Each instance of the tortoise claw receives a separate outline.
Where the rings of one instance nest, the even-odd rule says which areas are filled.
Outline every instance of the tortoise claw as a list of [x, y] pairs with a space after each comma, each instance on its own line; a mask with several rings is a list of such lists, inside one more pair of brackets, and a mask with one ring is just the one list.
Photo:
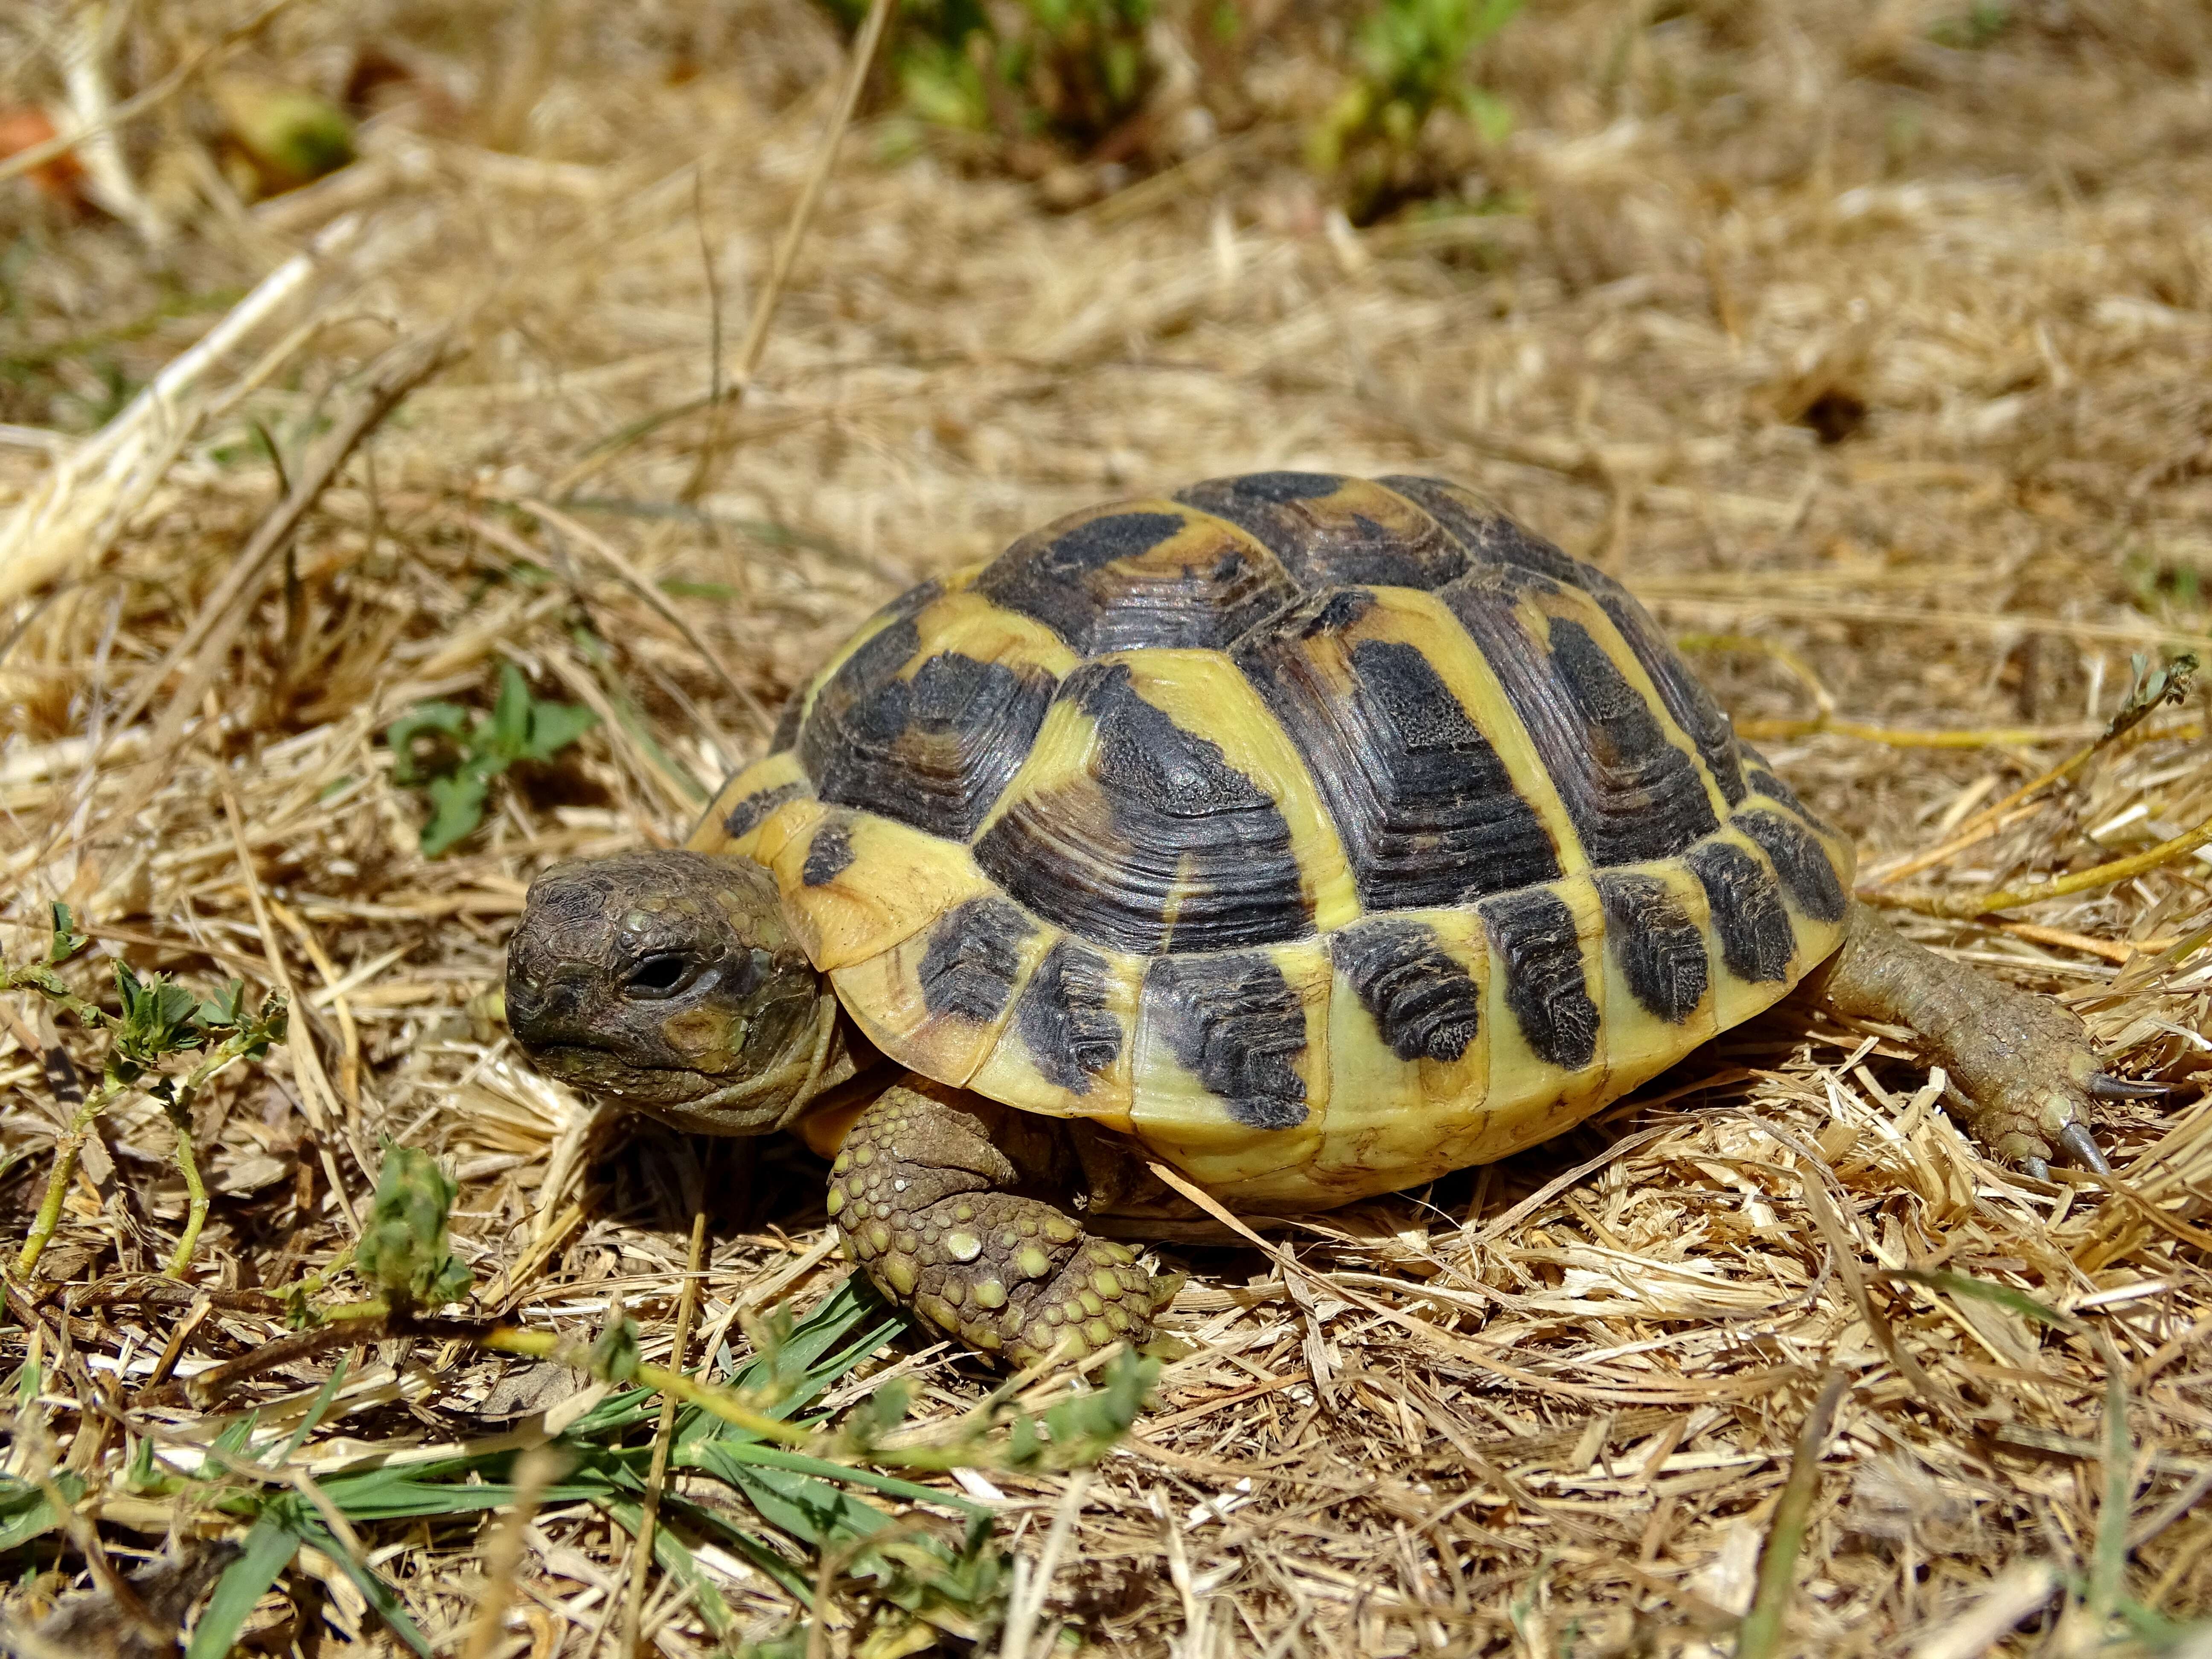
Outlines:
[[2051, 1177], [2049, 1164], [2041, 1158], [2027, 1157], [2021, 1159], [2021, 1168], [2028, 1176], [2040, 1182], [2049, 1183]]
[[2087, 1092], [2094, 1098], [2110, 1102], [2139, 1102], [2166, 1098], [2172, 1092], [2172, 1086], [2165, 1084], [2125, 1079], [2100, 1072], [2092, 1074], [2086, 1085]]
[[2111, 1175], [2110, 1168], [2090, 1133], [2081, 1122], [2075, 1121], [2068, 1124], [2057, 1133], [2057, 1140], [2076, 1166], [2100, 1175]]

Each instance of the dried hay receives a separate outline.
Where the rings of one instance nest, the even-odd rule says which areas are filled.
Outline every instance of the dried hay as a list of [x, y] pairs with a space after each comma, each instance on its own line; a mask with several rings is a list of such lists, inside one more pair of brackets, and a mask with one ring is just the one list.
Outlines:
[[[210, 1286], [279, 1285], [343, 1246], [380, 1137], [437, 1150], [464, 1183], [458, 1229], [483, 1291], [541, 1328], [593, 1331], [618, 1304], [668, 1346], [695, 1158], [723, 1173], [701, 1322], [835, 1282], [812, 1162], [790, 1146], [696, 1148], [650, 1131], [609, 1147], [478, 1012], [528, 876], [549, 860], [681, 836], [708, 786], [758, 747], [776, 702], [854, 620], [903, 586], [1096, 497], [1258, 466], [1431, 470], [1462, 477], [1637, 587], [1700, 652], [1722, 701], [1881, 879], [2097, 732], [2130, 684], [2130, 653], [2212, 647], [2212, 162], [2204, 146], [2212, 27], [2191, 0], [2024, 5], [1978, 50], [1932, 39], [1964, 4], [1551, 5], [1516, 21], [1487, 64], [1521, 119], [1495, 182], [1526, 210], [1348, 231], [1252, 149], [1054, 218], [1020, 187], [848, 145], [741, 402], [710, 359], [750, 313], [833, 96], [835, 44], [797, 0], [734, 9], [520, 7], [425, 100], [496, 115], [520, 154], [477, 148], [466, 121], [386, 122], [349, 173], [253, 209], [198, 206], [156, 261], [120, 226], [22, 215], [0, 441], [10, 960], [60, 896], [136, 964], [295, 990], [295, 1038], [262, 1079], [212, 1091], [199, 1125], [219, 1199], [198, 1259]], [[1267, 1249], [1193, 1249], [1172, 1322], [1190, 1345], [1127, 1445], [1088, 1480], [1002, 1480], [1008, 1525], [1034, 1563], [1009, 1650], [1043, 1652], [1057, 1624], [1139, 1652], [1723, 1652], [1826, 1371], [1849, 1378], [1817, 1459], [1784, 1650], [1837, 1655], [2087, 1652], [2103, 1632], [2051, 1616], [2056, 1574], [2089, 1574], [2112, 1485], [2127, 1513], [2125, 1598], [2171, 1620], [2212, 1613], [2212, 1299], [2206, 858], [1978, 923], [1911, 922], [1920, 938], [2073, 1005], [2127, 1071], [2181, 1085], [2169, 1109], [2113, 1108], [2100, 1127], [2119, 1177], [2034, 1182], [1988, 1164], [1949, 1124], [1907, 1045], [1788, 1009], [1732, 1035], [1563, 1144], [1273, 1234]], [[2212, 817], [2200, 697], [1894, 887], [1973, 894], [2135, 852]], [[605, 717], [573, 761], [502, 793], [480, 838], [427, 863], [378, 733], [425, 698], [483, 699], [503, 660]], [[75, 1404], [92, 1376], [190, 1375], [276, 1333], [277, 1322], [212, 1310], [179, 1343], [146, 1311], [65, 1317], [49, 1302], [34, 1348], [59, 1367], [40, 1407], [75, 1468], [120, 1467]], [[52, 1279], [147, 1271], [183, 1209], [157, 1111], [115, 1115], [45, 1270]], [[471, 1438], [501, 1368], [424, 1349], [366, 1357], [307, 1456]], [[222, 586], [321, 433], [358, 407], [374, 365], [444, 331], [469, 349], [345, 463], [264, 580]], [[528, 1534], [518, 1589], [533, 1653], [590, 1652], [606, 1629], [624, 1543], [581, 1510], [553, 1509]], [[54, 1034], [19, 1009], [0, 1048], [10, 1199], [27, 1212], [56, 1120], [34, 1052]], [[478, 1532], [385, 1537], [422, 1625], [458, 1642], [477, 1601]], [[356, 39], [406, 33], [404, 9], [298, 4], [257, 36], [253, 54], [327, 80]], [[986, 1386], [957, 1355], [893, 1351], [941, 1414]], [[103, 365], [161, 388], [84, 437]], [[791, 1611], [771, 1582], [736, 1565], [726, 1593], [763, 1630]], [[106, 1507], [111, 1544], [157, 1543], [166, 1511]], [[673, 1656], [706, 1640], [678, 1598], [647, 1630]], [[315, 1386], [315, 1362], [258, 1384], [272, 1402]], [[2109, 1402], [2124, 1406], [2124, 1469], [2106, 1467]], [[2018, 1292], [2063, 1317], [2041, 1324], [1974, 1286]], [[335, 1580], [329, 1617], [349, 1635], [366, 1621]]]

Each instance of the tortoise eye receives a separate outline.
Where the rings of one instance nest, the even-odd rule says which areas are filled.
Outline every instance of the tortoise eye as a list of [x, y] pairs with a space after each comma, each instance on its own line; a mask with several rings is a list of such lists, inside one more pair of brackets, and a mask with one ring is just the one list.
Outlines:
[[699, 968], [696, 960], [680, 952], [658, 952], [644, 957], [625, 975], [624, 988], [630, 995], [651, 998], [665, 998], [685, 988], [696, 975]]

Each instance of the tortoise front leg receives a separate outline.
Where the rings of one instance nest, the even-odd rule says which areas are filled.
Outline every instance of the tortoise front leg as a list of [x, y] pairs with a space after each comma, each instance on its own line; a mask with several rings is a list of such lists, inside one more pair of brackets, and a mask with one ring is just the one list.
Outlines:
[[1052, 1357], [1076, 1358], [1123, 1337], [1137, 1344], [1148, 1337], [1157, 1298], [1152, 1278], [1124, 1246], [1092, 1236], [1058, 1203], [1080, 1176], [1060, 1125], [912, 1077], [872, 1103], [854, 1122], [833, 1164], [827, 1207], [843, 1233], [847, 1250], [878, 1288], [937, 1329], [1020, 1367]]
[[1808, 988], [1844, 1014], [1912, 1029], [1927, 1059], [1948, 1072], [1971, 1132], [1992, 1152], [2042, 1177], [2060, 1151], [2077, 1164], [2103, 1173], [2106, 1167], [2087, 1127], [2091, 1099], [2146, 1098], [2165, 1091], [2112, 1077], [2102, 1070], [2082, 1021], [2051, 998], [2018, 989], [1906, 940], [1864, 904], [1853, 903], [1841, 948], [1807, 981]]

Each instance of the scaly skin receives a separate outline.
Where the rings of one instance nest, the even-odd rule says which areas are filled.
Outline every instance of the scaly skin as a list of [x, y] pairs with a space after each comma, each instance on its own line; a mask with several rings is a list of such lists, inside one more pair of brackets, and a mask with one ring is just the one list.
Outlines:
[[2092, 1097], [2135, 1093], [2101, 1073], [2083, 1022], [2051, 998], [2015, 988], [1905, 939], [1867, 906], [1853, 904], [1842, 946], [1805, 982], [1811, 993], [1845, 1015], [1911, 1028], [1924, 1058], [1946, 1070], [1954, 1086], [1953, 1103], [1978, 1139], [1994, 1154], [2042, 1176], [2061, 1153], [2091, 1168], [2104, 1167], [2087, 1130]]
[[879, 1289], [941, 1332], [1020, 1367], [1049, 1358], [1074, 1359], [1124, 1338], [1135, 1345], [1147, 1339], [1160, 1293], [1149, 1273], [1123, 1246], [1093, 1236], [1056, 1204], [1021, 1188], [1065, 1194], [1077, 1174], [1057, 1124], [912, 1078], [886, 1091], [856, 1119], [833, 1165], [828, 1202], [850, 1255]]

